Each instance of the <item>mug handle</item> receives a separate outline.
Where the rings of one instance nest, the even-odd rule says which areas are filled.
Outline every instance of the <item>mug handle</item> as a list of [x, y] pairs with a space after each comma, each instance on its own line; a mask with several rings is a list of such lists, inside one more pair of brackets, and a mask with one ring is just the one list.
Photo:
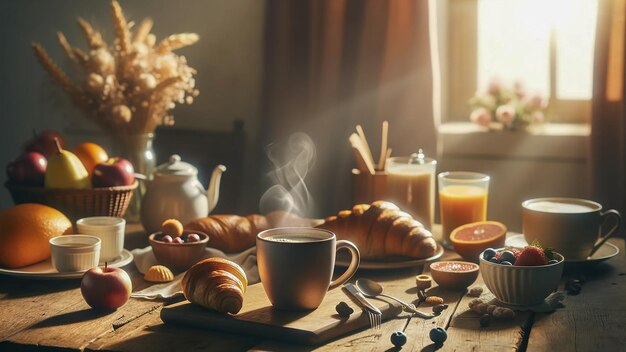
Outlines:
[[359, 267], [360, 261], [360, 254], [358, 249], [352, 242], [345, 240], [339, 240], [336, 244], [336, 251], [345, 248], [349, 250], [351, 254], [351, 260], [350, 264], [348, 268], [340, 277], [335, 280], [330, 282], [329, 289], [327, 290], [331, 290], [339, 286], [350, 279]]
[[621, 225], [621, 216], [619, 212], [615, 209], [611, 209], [600, 214], [602, 218], [602, 224], [605, 224], [610, 217], [614, 217], [616, 221], [615, 225], [603, 236], [600, 237], [594, 246], [589, 256], [590, 257], [614, 234]]

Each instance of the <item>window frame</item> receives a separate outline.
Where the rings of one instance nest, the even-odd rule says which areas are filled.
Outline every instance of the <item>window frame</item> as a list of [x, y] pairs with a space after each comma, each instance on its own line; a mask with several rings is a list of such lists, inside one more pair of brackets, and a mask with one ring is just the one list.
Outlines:
[[[444, 0], [437, 3], [440, 8], [438, 11], [440, 36], [444, 41], [440, 47], [440, 52], [442, 75], [442, 122], [453, 121], [468, 121], [471, 111], [471, 107], [468, 102], [477, 90], [478, 38], [478, 0]], [[556, 93], [556, 45], [551, 44], [549, 63], [550, 83], [550, 98], [549, 103], [545, 111], [548, 122], [567, 123], [589, 123], [591, 118], [591, 99], [585, 100], [558, 99]]]

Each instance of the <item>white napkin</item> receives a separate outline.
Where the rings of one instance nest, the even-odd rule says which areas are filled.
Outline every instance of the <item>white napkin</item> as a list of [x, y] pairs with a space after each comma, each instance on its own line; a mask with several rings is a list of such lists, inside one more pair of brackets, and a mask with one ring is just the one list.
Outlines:
[[[249, 284], [253, 284], [260, 281], [258, 272], [256, 256], [256, 247], [253, 247], [240, 253], [232, 254], [226, 254], [219, 250], [207, 247], [204, 258], [215, 257], [221, 257], [232, 261], [240, 265], [246, 274]], [[130, 297], [148, 299], [167, 299], [182, 294], [180, 282], [185, 273], [181, 273], [176, 276], [172, 282], [157, 284], [151, 286], [145, 289], [132, 293]], [[151, 247], [149, 246], [145, 248], [137, 249], [131, 251], [134, 257], [134, 262], [138, 270], [143, 274], [152, 266], [158, 264]]]

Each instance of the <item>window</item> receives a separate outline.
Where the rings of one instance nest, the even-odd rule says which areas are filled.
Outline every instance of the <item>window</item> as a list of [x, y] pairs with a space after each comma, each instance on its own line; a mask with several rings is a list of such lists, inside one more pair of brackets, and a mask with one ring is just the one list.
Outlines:
[[447, 119], [466, 121], [470, 110], [467, 100], [478, 90], [484, 89], [491, 78], [498, 77], [505, 82], [523, 81], [528, 90], [541, 93], [549, 98], [550, 103], [546, 113], [551, 122], [585, 122], [589, 120], [592, 89], [593, 57], [597, 11], [597, 0], [449, 0], [443, 10], [447, 41], [444, 54], [447, 58], [442, 66], [448, 68], [443, 76], [447, 94], [443, 95]]

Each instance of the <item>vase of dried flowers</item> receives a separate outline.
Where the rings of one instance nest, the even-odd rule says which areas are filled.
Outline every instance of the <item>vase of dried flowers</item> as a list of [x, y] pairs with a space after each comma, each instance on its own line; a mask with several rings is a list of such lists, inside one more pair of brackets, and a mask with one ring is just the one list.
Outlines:
[[62, 32], [57, 33], [58, 41], [69, 60], [79, 67], [72, 78], [56, 64], [40, 44], [34, 42], [33, 47], [36, 57], [54, 81], [66, 92], [73, 103], [84, 112], [85, 116], [101, 127], [121, 149], [121, 155], [131, 160], [136, 170], [149, 176], [155, 165], [151, 146], [153, 134], [157, 126], [174, 124], [174, 119], [170, 112], [177, 104], [191, 104], [199, 93], [195, 86], [195, 70], [189, 66], [184, 56], [175, 54], [174, 50], [196, 43], [199, 38], [197, 34], [191, 33], [173, 34], [159, 41], [151, 31], [153, 23], [152, 19], [145, 19], [137, 26], [127, 21], [118, 2], [113, 0], [111, 6], [115, 38], [109, 45], [100, 33], [88, 22], [78, 17], [78, 24], [87, 39], [87, 50], [71, 46]]

